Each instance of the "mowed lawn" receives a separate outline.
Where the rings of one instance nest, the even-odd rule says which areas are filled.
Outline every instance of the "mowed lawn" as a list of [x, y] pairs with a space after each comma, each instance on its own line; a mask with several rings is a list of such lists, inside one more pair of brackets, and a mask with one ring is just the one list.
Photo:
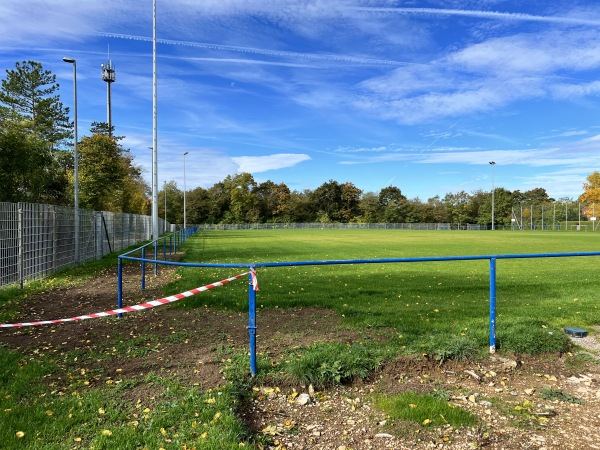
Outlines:
[[[257, 268], [260, 290], [257, 294], [259, 331], [261, 308], [319, 307], [336, 311], [348, 327], [355, 329], [380, 329], [401, 339], [407, 349], [423, 347], [436, 336], [441, 339], [467, 335], [484, 348], [489, 341], [489, 260], [463, 261], [337, 265]], [[517, 254], [534, 254], [600, 251], [600, 234], [589, 232], [347, 230], [346, 230], [247, 230], [201, 232], [187, 241], [185, 262], [248, 263], [396, 258], [412, 257]], [[500, 349], [513, 334], [526, 333], [529, 328], [558, 329], [567, 326], [588, 328], [600, 322], [600, 308], [597, 294], [600, 256], [497, 260], [497, 333]], [[178, 307], [208, 305], [244, 311], [247, 307], [247, 296], [243, 287], [217, 289], [187, 300]], [[238, 269], [186, 268], [180, 280], [169, 287], [169, 293], [185, 290], [205, 282], [211, 282]]]

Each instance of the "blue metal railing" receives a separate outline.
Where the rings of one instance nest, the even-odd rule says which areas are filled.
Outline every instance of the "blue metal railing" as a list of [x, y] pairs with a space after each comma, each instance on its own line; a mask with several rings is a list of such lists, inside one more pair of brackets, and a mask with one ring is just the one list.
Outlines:
[[[168, 264], [167, 256], [172, 260], [174, 255], [183, 242], [197, 231], [197, 227], [189, 227], [166, 235], [161, 236], [154, 240], [119, 256], [118, 259], [118, 308], [122, 309], [122, 299], [123, 295], [122, 284], [122, 276], [123, 260], [133, 260], [141, 262], [141, 289], [145, 290], [146, 266], [147, 263], [154, 263], [154, 275], [157, 275], [158, 264]], [[146, 254], [147, 248], [151, 248], [153, 255], [153, 259], [147, 259]], [[163, 253], [163, 259], [159, 261], [159, 247], [162, 247]], [[142, 252], [140, 258], [131, 255]], [[122, 313], [117, 315], [122, 318]]]
[[330, 265], [368, 264], [458, 261], [489, 260], [490, 265], [489, 274], [489, 290], [490, 294], [489, 305], [489, 343], [490, 353], [495, 353], [496, 349], [496, 262], [500, 259], [560, 258], [565, 257], [577, 257], [600, 256], [600, 252], [569, 252], [567, 253], [515, 254], [457, 256], [427, 257], [401, 258], [369, 259], [304, 261], [288, 262], [240, 263], [219, 264], [215, 263], [186, 263], [154, 259], [152, 260], [124, 255], [119, 256], [119, 308], [122, 308], [122, 291], [121, 258], [125, 259], [141, 261], [143, 265], [147, 263], [182, 266], [187, 267], [244, 268], [251, 270], [248, 276], [249, 283], [248, 294], [248, 321], [250, 364], [251, 373], [254, 377], [257, 373], [256, 350], [256, 292], [253, 287], [252, 273], [258, 268], [277, 267]]

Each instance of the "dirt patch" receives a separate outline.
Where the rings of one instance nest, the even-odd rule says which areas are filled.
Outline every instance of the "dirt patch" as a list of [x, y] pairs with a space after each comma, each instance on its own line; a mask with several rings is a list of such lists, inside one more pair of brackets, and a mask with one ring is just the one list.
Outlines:
[[[317, 392], [306, 386], [272, 385], [256, 387], [240, 414], [252, 431], [269, 437], [271, 449], [418, 449], [441, 448], [464, 449], [593, 449], [600, 448], [600, 366], [591, 357], [586, 360], [572, 354], [531, 357], [503, 355], [481, 361], [437, 363], [420, 356], [399, 358], [389, 362], [368, 381]], [[30, 354], [47, 352], [59, 356], [68, 351], [78, 353], [77, 371], [84, 370], [89, 384], [118, 382], [151, 373], [168, 375], [189, 384], [208, 389], [224, 384], [221, 359], [233, 350], [248, 348], [247, 314], [235, 311], [219, 311], [206, 307], [187, 310], [167, 306], [128, 314], [119, 320], [113, 317], [47, 326], [0, 330], [0, 343]], [[268, 352], [274, 359], [290, 348], [327, 340], [349, 342], [359, 339], [357, 334], [341, 328], [339, 318], [333, 312], [312, 308], [260, 310], [257, 337], [258, 352]], [[116, 272], [108, 269], [81, 286], [58, 289], [35, 296], [21, 305], [20, 319], [28, 321], [64, 318], [116, 308]], [[393, 395], [406, 391], [444, 393], [451, 404], [470, 411], [480, 419], [474, 428], [435, 427], [392, 420], [374, 406], [374, 394]], [[172, 268], [160, 269], [157, 277], [149, 276], [146, 290], [141, 292], [139, 267], [132, 265], [125, 268], [124, 285], [126, 305], [159, 298], [161, 286], [173, 278]], [[141, 383], [126, 389], [125, 401], [151, 404], [160, 394], [154, 387]], [[119, 342], [135, 340], [136, 347], [127, 346], [129, 354], [122, 354]], [[71, 375], [61, 373], [49, 378], [47, 382], [58, 384]], [[585, 341], [593, 355], [596, 340], [591, 336]], [[303, 393], [309, 395], [306, 404], [300, 404], [297, 400]], [[555, 393], [545, 398], [543, 392]]]

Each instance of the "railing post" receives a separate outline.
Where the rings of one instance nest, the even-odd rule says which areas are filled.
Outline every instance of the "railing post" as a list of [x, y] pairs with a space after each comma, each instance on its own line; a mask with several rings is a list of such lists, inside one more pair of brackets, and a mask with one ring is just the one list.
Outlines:
[[248, 317], [248, 327], [250, 350], [249, 348], [250, 356], [250, 368], [252, 376], [256, 376], [257, 371], [256, 354], [256, 292], [254, 283], [255, 271], [254, 267], [252, 267], [249, 274], [248, 303], [249, 312]]
[[494, 354], [496, 350], [496, 258], [490, 258], [490, 354]]
[[145, 260], [146, 256], [146, 246], [142, 247], [142, 253], [141, 272], [141, 291], [145, 290], [145, 270], [146, 264]]
[[[119, 255], [118, 260], [118, 308], [121, 309], [122, 307], [122, 299], [123, 295], [122, 284], [122, 259]], [[122, 313], [118, 313], [118, 317], [122, 319]]]

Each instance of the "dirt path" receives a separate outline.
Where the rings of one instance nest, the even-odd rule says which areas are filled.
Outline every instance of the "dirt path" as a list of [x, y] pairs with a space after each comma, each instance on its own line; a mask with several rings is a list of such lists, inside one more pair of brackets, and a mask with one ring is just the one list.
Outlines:
[[[475, 362], [439, 364], [425, 359], [402, 357], [390, 362], [369, 381], [315, 393], [307, 386], [257, 386], [251, 399], [242, 412], [243, 419], [255, 432], [269, 435], [274, 449], [423, 449], [438, 448], [461, 449], [600, 449], [600, 366], [590, 358], [580, 358], [574, 353], [560, 356], [527, 357], [508, 355]], [[18, 349], [25, 354], [42, 351], [60, 354], [68, 350], [94, 351], [110, 336], [136, 340], [141, 348], [152, 349], [142, 357], [115, 353], [112, 360], [99, 362], [88, 360], [86, 369], [95, 374], [91, 383], [103, 383], [117, 375], [121, 378], [143, 375], [151, 371], [165, 374], [204, 388], [216, 387], [224, 382], [218, 355], [219, 349], [247, 349], [247, 314], [204, 307], [190, 310], [162, 306], [154, 309], [127, 314], [123, 319], [110, 318], [29, 328], [0, 330], [0, 343]], [[357, 336], [340, 327], [339, 318], [329, 310], [305, 309], [261, 311], [257, 338], [259, 351], [276, 355], [291, 347], [325, 340], [352, 341]], [[409, 390], [419, 392], [443, 391], [449, 394], [451, 404], [467, 409], [479, 417], [479, 425], [472, 429], [456, 429], [446, 426], [436, 428], [391, 420], [373, 406], [373, 393], [389, 395]], [[25, 321], [57, 319], [116, 308], [116, 276], [114, 271], [104, 271], [83, 285], [59, 289], [35, 296], [22, 305], [19, 319]], [[148, 288], [143, 293], [139, 287], [139, 268], [131, 266], [124, 272], [126, 305], [160, 297], [160, 287], [174, 276], [170, 269], [160, 270], [158, 277], [148, 276]], [[150, 402], [152, 392], [141, 384], [128, 391], [127, 400]], [[599, 343], [591, 337], [578, 342], [595, 351]], [[296, 401], [302, 392], [310, 395], [303, 406]], [[542, 390], [556, 394], [548, 399], [541, 397]]]

